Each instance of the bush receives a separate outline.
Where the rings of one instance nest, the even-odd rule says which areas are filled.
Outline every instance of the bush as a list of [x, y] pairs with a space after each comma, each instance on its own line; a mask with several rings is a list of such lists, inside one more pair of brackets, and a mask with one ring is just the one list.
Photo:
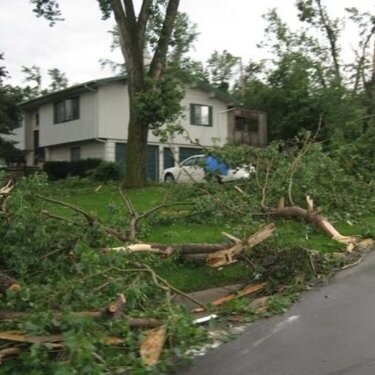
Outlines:
[[118, 163], [105, 161], [102, 161], [93, 172], [92, 177], [95, 181], [98, 181], [103, 182], [112, 180], [113, 181], [119, 181], [122, 177], [123, 176], [121, 167]]
[[89, 172], [97, 167], [101, 163], [100, 159], [89, 158], [85, 159], [76, 161], [53, 161], [45, 163], [43, 169], [48, 175], [49, 179], [54, 180], [64, 179], [70, 176], [76, 176], [83, 177], [87, 176]]

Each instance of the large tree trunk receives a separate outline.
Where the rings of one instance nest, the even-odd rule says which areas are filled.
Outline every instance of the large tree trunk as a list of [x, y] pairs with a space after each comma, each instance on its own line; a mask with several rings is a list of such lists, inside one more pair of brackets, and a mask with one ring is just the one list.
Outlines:
[[147, 146], [149, 123], [144, 123], [137, 111], [137, 107], [135, 104], [137, 94], [145, 90], [145, 78], [147, 77], [157, 81], [166, 65], [166, 58], [169, 44], [173, 30], [179, 4], [179, 0], [169, 0], [167, 4], [163, 24], [157, 44], [150, 66], [146, 72], [144, 64], [144, 55], [146, 35], [146, 31], [152, 9], [153, 0], [143, 0], [138, 17], [136, 17], [134, 6], [132, 0], [110, 0], [111, 5], [118, 29], [121, 49], [126, 63], [127, 79], [130, 113], [128, 128], [125, 177], [123, 184], [126, 187], [139, 187], [143, 186], [147, 183], [146, 168]]
[[[131, 109], [128, 129], [128, 137], [126, 153], [125, 180], [124, 178], [123, 186], [127, 188], [145, 186], [147, 182], [146, 167], [148, 131], [148, 126], [141, 123], [137, 117], [135, 111]], [[130, 99], [130, 108], [134, 107], [134, 105]]]

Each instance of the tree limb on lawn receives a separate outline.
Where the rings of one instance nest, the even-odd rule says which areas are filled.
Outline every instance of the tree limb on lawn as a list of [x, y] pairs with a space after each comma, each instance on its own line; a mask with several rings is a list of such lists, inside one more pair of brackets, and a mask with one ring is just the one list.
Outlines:
[[313, 224], [326, 234], [336, 241], [343, 244], [347, 245], [347, 251], [350, 252], [352, 251], [359, 240], [357, 237], [351, 236], [345, 236], [339, 233], [337, 229], [323, 216], [318, 212], [313, 210], [313, 200], [308, 196], [306, 196], [308, 209], [304, 209], [298, 206], [294, 206], [286, 207], [280, 206], [277, 208], [271, 209], [270, 214], [283, 218], [298, 218]]
[[[48, 202], [63, 206], [72, 210], [82, 215], [87, 221], [90, 226], [97, 224], [101, 226], [106, 233], [115, 238], [125, 243], [128, 239], [126, 235], [115, 229], [105, 225], [96, 217], [93, 215], [88, 213], [81, 208], [75, 205], [58, 200], [40, 195], [36, 193], [36, 197]], [[72, 222], [70, 219], [59, 216], [52, 214], [47, 211], [43, 210], [42, 213], [52, 218], [59, 220], [64, 220], [68, 222]]]
[[271, 236], [276, 228], [276, 226], [272, 223], [267, 225], [244, 241], [237, 239], [232, 236], [230, 236], [234, 244], [228, 249], [218, 251], [208, 255], [206, 260], [206, 264], [212, 267], [219, 267], [227, 265], [234, 263], [238, 261], [238, 256], [247, 249], [249, 249], [257, 245]]

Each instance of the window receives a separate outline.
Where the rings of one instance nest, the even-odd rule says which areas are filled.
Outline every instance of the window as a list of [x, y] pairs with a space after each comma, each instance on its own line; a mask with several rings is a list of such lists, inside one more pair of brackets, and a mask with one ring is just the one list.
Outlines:
[[236, 116], [235, 119], [235, 130], [237, 131], [244, 132], [248, 132], [252, 131], [257, 132], [258, 130], [258, 116], [254, 115], [256, 116], [246, 117]]
[[79, 147], [74, 147], [70, 149], [71, 159], [71, 161], [77, 161], [81, 159], [81, 148]]
[[67, 99], [54, 103], [54, 124], [70, 121], [77, 119], [79, 119], [79, 97], [73, 97], [75, 98], [71, 98]]
[[212, 126], [212, 106], [203, 105], [197, 104], [190, 104], [190, 122], [192, 125], [211, 126]]

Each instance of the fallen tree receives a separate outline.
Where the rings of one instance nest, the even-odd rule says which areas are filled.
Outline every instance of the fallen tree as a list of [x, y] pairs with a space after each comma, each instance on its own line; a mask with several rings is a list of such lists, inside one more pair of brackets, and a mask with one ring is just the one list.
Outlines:
[[229, 244], [181, 244], [173, 245], [151, 244], [135, 244], [119, 247], [106, 248], [102, 249], [103, 254], [111, 251], [132, 253], [139, 252], [148, 252], [158, 254], [165, 257], [171, 256], [175, 252], [180, 253], [184, 259], [200, 263], [205, 263], [211, 267], [219, 267], [228, 265], [237, 262], [240, 255], [246, 250], [252, 248], [270, 237], [277, 227], [272, 223], [265, 226], [256, 233], [251, 235], [244, 241], [224, 232], [222, 234], [232, 242]]

